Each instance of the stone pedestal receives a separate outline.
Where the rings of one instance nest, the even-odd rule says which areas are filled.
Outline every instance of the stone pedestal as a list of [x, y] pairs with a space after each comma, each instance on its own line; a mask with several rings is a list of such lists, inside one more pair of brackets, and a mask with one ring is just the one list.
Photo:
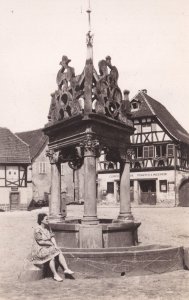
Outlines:
[[79, 247], [82, 248], [89, 248], [91, 249], [102, 248], [102, 236], [103, 238], [102, 231], [102, 226], [100, 225], [84, 225], [80, 227], [79, 234]]

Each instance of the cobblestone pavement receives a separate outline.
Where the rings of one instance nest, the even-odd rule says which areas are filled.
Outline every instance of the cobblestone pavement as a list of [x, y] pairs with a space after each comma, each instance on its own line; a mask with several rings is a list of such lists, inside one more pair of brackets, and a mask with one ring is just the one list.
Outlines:
[[91, 299], [107, 300], [114, 299], [118, 300], [127, 299], [168, 299], [172, 300], [189, 299], [189, 271], [179, 271], [160, 275], [141, 276], [131, 277], [125, 277], [110, 279], [88, 279], [84, 280], [80, 279], [72, 280], [65, 280], [60, 283], [58, 283], [49, 278], [30, 283], [21, 283], [14, 281], [4, 283], [0, 291], [1, 297], [0, 299], [29, 300], [39, 299], [42, 300], [49, 299], [57, 300], [61, 299], [74, 300], [87, 300]]
[[[172, 299], [189, 299], [189, 271], [183, 270], [162, 274], [156, 274], [148, 276], [126, 276], [114, 278], [93, 278], [83, 279], [79, 278], [79, 274], [75, 274], [75, 280], [65, 279], [62, 283], [58, 283], [49, 278], [31, 282], [21, 282], [18, 278], [22, 271], [24, 264], [24, 260], [30, 252], [32, 240], [33, 228], [36, 223], [36, 217], [39, 211], [47, 211], [47, 208], [28, 212], [14, 212], [0, 213], [0, 233], [1, 237], [0, 252], [1, 261], [0, 266], [0, 299], [26, 300], [51, 299], [83, 300], [97, 299], [101, 300], [118, 299]], [[164, 244], [189, 246], [189, 208], [134, 208], [133, 213], [136, 219], [142, 222], [139, 232], [139, 239], [142, 244], [153, 244], [157, 243]], [[101, 217], [116, 217], [118, 213], [118, 207], [98, 207], [98, 215]], [[82, 216], [83, 210], [83, 206], [68, 206], [68, 216]]]

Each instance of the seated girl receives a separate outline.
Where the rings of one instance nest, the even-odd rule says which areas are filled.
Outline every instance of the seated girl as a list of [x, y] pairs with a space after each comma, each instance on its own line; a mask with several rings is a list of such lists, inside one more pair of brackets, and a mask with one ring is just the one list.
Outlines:
[[35, 229], [34, 234], [34, 242], [32, 248], [32, 260], [33, 264], [38, 265], [44, 264], [44, 263], [48, 262], [51, 270], [52, 271], [54, 280], [59, 281], [59, 282], [64, 280], [58, 275], [58, 274], [56, 270], [55, 263], [55, 257], [57, 257], [60, 265], [64, 268], [64, 273], [71, 275], [75, 273], [69, 269], [67, 265], [66, 261], [60, 249], [57, 245], [55, 240], [54, 235], [51, 230], [48, 223], [48, 218], [47, 214], [43, 213], [39, 213], [37, 223], [38, 221], [39, 226]]

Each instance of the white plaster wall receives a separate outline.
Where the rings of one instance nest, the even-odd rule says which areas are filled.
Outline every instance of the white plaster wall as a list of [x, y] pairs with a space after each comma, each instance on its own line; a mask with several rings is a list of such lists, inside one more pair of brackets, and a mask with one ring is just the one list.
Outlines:
[[[98, 174], [98, 199], [99, 201], [103, 201], [103, 200], [108, 202], [111, 203], [111, 202], [115, 203], [117, 202], [116, 195], [117, 191], [116, 190], [116, 181], [119, 181], [120, 177], [118, 173], [111, 173], [107, 174]], [[107, 182], [114, 182], [114, 194], [110, 193], [103, 195], [103, 191], [107, 191]]]
[[[173, 170], [169, 171], [166, 171], [167, 176], [166, 174], [164, 177], [164, 178], [160, 176], [158, 178], [156, 194], [157, 196], [157, 207], [158, 205], [169, 206], [174, 206], [175, 204], [175, 171]], [[167, 192], [161, 192], [160, 189], [160, 180], [167, 180]]]
[[[31, 187], [21, 187], [23, 188], [18, 188], [19, 195], [20, 199], [20, 208], [23, 209], [27, 209], [28, 206], [32, 198], [32, 191]], [[9, 187], [2, 187], [0, 190], [0, 208], [3, 208], [3, 206], [6, 206], [6, 210], [8, 205], [8, 210], [10, 207], [10, 198], [11, 188]]]
[[[46, 151], [48, 150], [48, 147], [46, 146], [41, 153], [32, 164], [32, 179], [33, 187], [32, 185], [33, 193], [33, 199], [37, 201], [41, 199], [44, 199], [44, 194], [45, 192], [49, 193], [50, 192], [51, 180], [51, 165], [49, 161], [49, 159], [46, 155]], [[39, 163], [41, 162], [45, 162], [46, 164], [46, 173], [42, 174], [39, 173]]]
[[9, 201], [9, 196], [10, 188], [5, 187], [1, 187], [0, 190], [0, 204], [9, 204], [10, 200]]
[[68, 163], [63, 163], [62, 166], [61, 183], [61, 192], [66, 192], [66, 198], [69, 203], [70, 200], [70, 202], [74, 201], [74, 188], [73, 175], [73, 171], [68, 165]]

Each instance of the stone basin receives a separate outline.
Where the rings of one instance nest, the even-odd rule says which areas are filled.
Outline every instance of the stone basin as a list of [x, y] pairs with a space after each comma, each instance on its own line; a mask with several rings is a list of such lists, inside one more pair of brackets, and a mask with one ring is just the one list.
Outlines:
[[118, 247], [95, 249], [86, 249], [62, 248], [62, 251], [66, 258], [71, 269], [75, 270], [75, 277], [82, 278], [114, 277], [158, 274], [179, 270], [184, 268], [183, 255], [183, 247], [173, 247], [165, 245], [148, 245], [146, 246]]
[[182, 247], [173, 247], [169, 245], [148, 245], [144, 246], [138, 245], [137, 230], [141, 223], [133, 222], [118, 222], [117, 220], [109, 219], [100, 219], [98, 225], [86, 225], [81, 222], [81, 219], [70, 219], [62, 222], [51, 223], [51, 227], [56, 236], [57, 242], [66, 258], [71, 269], [75, 270], [75, 276], [80, 278], [113, 277], [139, 275], [148, 275], [156, 273], [163, 273], [183, 269], [184, 267], [184, 252]]

